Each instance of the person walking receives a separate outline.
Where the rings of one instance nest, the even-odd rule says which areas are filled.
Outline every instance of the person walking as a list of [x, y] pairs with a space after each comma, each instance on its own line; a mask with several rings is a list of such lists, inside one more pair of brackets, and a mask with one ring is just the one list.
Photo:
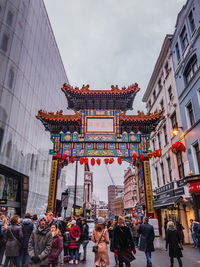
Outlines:
[[114, 220], [113, 221], [109, 229], [108, 230], [110, 242], [110, 251], [114, 253], [115, 265], [115, 267], [118, 267], [119, 266], [118, 261], [118, 256], [114, 249], [114, 240], [113, 235], [115, 227], [116, 229], [117, 224], [117, 220], [116, 219]]
[[109, 244], [109, 240], [108, 231], [106, 227], [105, 226], [105, 219], [101, 217], [98, 217], [97, 222], [93, 231], [91, 240], [97, 245], [98, 245], [98, 250], [99, 251], [95, 252], [95, 257], [94, 262], [96, 266], [97, 267], [101, 266], [100, 265], [104, 266], [108, 266], [109, 264], [109, 258], [107, 244]]
[[184, 231], [183, 233], [184, 228], [181, 223], [177, 221], [176, 224], [176, 228], [178, 232], [181, 244], [183, 245], [184, 243]]
[[153, 242], [155, 237], [154, 230], [153, 226], [148, 223], [149, 221], [148, 217], [144, 217], [143, 220], [143, 225], [142, 223], [139, 229], [140, 238], [139, 249], [140, 251], [144, 251], [146, 256], [147, 262], [147, 267], [151, 267], [153, 266], [151, 260], [151, 254], [154, 250], [154, 246]]
[[15, 266], [19, 267], [20, 265], [20, 261], [19, 263], [20, 258], [19, 257], [21, 253], [22, 248], [22, 244], [23, 238], [22, 228], [20, 224], [20, 217], [17, 215], [13, 215], [11, 218], [10, 223], [11, 221], [11, 225], [7, 226], [9, 225], [5, 222], [4, 224], [4, 228], [5, 236], [7, 241], [5, 250], [5, 254], [6, 258], [4, 263], [4, 267], [10, 266], [9, 267]]
[[38, 267], [47, 267], [48, 265], [48, 257], [51, 250], [52, 236], [52, 234], [48, 225], [47, 224], [47, 219], [45, 215], [40, 215], [38, 220], [39, 222], [37, 229], [33, 230], [33, 231], [30, 237], [28, 245], [28, 251], [30, 259], [29, 260], [29, 266]]
[[190, 219], [190, 223], [191, 223], [190, 227], [192, 239], [193, 239], [194, 247], [195, 248], [197, 248], [198, 244], [197, 234], [198, 230], [198, 223], [196, 222], [192, 219]]
[[89, 242], [89, 227], [85, 218], [83, 219], [82, 220], [82, 228], [80, 240], [80, 244], [82, 245], [84, 254], [83, 255], [83, 259], [81, 261], [85, 262], [86, 260], [87, 250], [87, 246]]
[[139, 224], [137, 219], [136, 219], [133, 224], [132, 229], [133, 236], [134, 240], [135, 246], [138, 247], [139, 239], [139, 232], [140, 224]]
[[2, 264], [3, 258], [5, 250], [6, 244], [6, 239], [4, 233], [4, 222], [8, 221], [7, 220], [5, 216], [1, 214], [0, 215], [0, 267]]
[[119, 265], [119, 267], [123, 267], [123, 263], [127, 264], [126, 265], [126, 267], [130, 267], [130, 262], [132, 262], [135, 258], [133, 254], [134, 253], [135, 254], [136, 253], [135, 246], [132, 234], [130, 228], [131, 227], [125, 226], [125, 220], [121, 215], [118, 219], [118, 224], [114, 230], [113, 235], [113, 241], [115, 253], [118, 255]]
[[20, 256], [20, 267], [28, 267], [29, 260], [28, 249], [28, 243], [32, 232], [34, 228], [34, 225], [31, 219], [31, 215], [28, 213], [24, 215], [26, 216], [25, 217], [22, 222], [23, 241], [22, 248], [22, 252]]
[[182, 244], [181, 244], [179, 235], [177, 230], [175, 229], [174, 224], [172, 221], [169, 221], [167, 226], [166, 239], [166, 251], [167, 249], [169, 244], [169, 251], [170, 263], [171, 263], [170, 267], [173, 267], [174, 265], [174, 258], [177, 258], [179, 265], [179, 267], [182, 267], [182, 263], [181, 258], [183, 256], [182, 253], [181, 248], [182, 250]]
[[50, 253], [48, 257], [48, 261], [49, 265], [52, 265], [52, 267], [57, 267], [58, 265], [59, 260], [59, 256], [63, 249], [63, 239], [61, 235], [61, 233], [56, 224], [52, 224], [51, 226], [52, 240], [51, 249]]
[[74, 221], [73, 219], [71, 222], [72, 225], [70, 229], [69, 227], [70, 233], [70, 241], [69, 245], [70, 253], [70, 259], [69, 263], [72, 264], [74, 263], [74, 256], [75, 258], [75, 264], [78, 264], [79, 254], [78, 255], [79, 248], [79, 244], [80, 244], [79, 240], [81, 235], [81, 233], [80, 229], [76, 223], [75, 219]]

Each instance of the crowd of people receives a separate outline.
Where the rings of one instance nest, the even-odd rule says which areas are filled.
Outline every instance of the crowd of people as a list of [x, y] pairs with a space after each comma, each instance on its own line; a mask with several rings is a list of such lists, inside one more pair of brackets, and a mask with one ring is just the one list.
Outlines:
[[[32, 266], [37, 267], [41, 266], [45, 267], [50, 266], [54, 267], [63, 266], [65, 262], [72, 264], [77, 264], [80, 262], [86, 262], [87, 258], [87, 246], [89, 242], [89, 229], [86, 219], [78, 214], [73, 217], [63, 219], [58, 215], [55, 219], [52, 212], [39, 216], [27, 213], [22, 220], [17, 214], [9, 218], [0, 214], [0, 266], [19, 267], [23, 267]], [[153, 227], [149, 222], [148, 218], [144, 217], [142, 222], [136, 219], [132, 221], [126, 222], [124, 217], [120, 216], [112, 221], [106, 221], [101, 217], [97, 218], [91, 239], [94, 244], [93, 248], [94, 256], [94, 266], [109, 266], [109, 248], [112, 253], [115, 260], [116, 266], [122, 267], [124, 263], [128, 267], [135, 258], [136, 248], [145, 253], [148, 267], [152, 267], [151, 254], [154, 250], [154, 240], [155, 236]], [[166, 241], [166, 250], [169, 250], [170, 266], [174, 267], [174, 258], [177, 258], [179, 266], [182, 267], [182, 246], [184, 239], [181, 233], [184, 230], [178, 224], [174, 225], [173, 221], [167, 221], [165, 225]], [[190, 229], [194, 243], [194, 247], [199, 247], [200, 241], [200, 224], [192, 220]], [[79, 254], [81, 245], [83, 250], [83, 256]]]

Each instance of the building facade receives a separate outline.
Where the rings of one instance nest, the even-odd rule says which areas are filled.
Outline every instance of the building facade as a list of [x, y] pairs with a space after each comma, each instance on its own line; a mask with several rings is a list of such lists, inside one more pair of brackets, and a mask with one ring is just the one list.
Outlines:
[[116, 197], [119, 194], [124, 192], [124, 186], [120, 185], [112, 185], [108, 186], [108, 208], [109, 218], [112, 218], [114, 215], [114, 201]]
[[[46, 210], [49, 186], [49, 182], [51, 166], [51, 158], [49, 155], [49, 149], [52, 145], [49, 137], [49, 133], [45, 132], [42, 125], [35, 117], [39, 109], [56, 111], [58, 107], [62, 109], [66, 108], [66, 101], [61, 92], [55, 92], [63, 83], [68, 81], [48, 17], [43, 1], [39, 0], [32, 1], [28, 0], [2, 0], [0, 3], [0, 186], [0, 199], [6, 199], [7, 203], [7, 214], [10, 215], [17, 213], [22, 216], [26, 211], [32, 213], [44, 213]], [[66, 178], [62, 174], [58, 184], [58, 196], [61, 197], [61, 184], [66, 184], [62, 180]]]
[[184, 133], [183, 139], [184, 138], [186, 146], [186, 152], [188, 156], [189, 164], [189, 169], [193, 175], [185, 180], [188, 184], [194, 202], [195, 218], [200, 219], [200, 165], [200, 91], [200, 15], [200, 2], [197, 0], [191, 0], [186, 2], [182, 9], [178, 15], [171, 46], [174, 69], [179, 102], [182, 118], [182, 125]]
[[[190, 172], [187, 153], [183, 151], [179, 151], [176, 153], [172, 153], [172, 145], [177, 142], [181, 142], [182, 146], [185, 147], [185, 142], [183, 137], [184, 133], [182, 129], [181, 130], [182, 123], [174, 74], [174, 69], [173, 69], [171, 45], [172, 35], [166, 35], [162, 48], [156, 63], [150, 80], [142, 100], [147, 103], [146, 105], [148, 112], [155, 112], [161, 109], [165, 117], [158, 125], [155, 130], [151, 135], [151, 142], [150, 142], [152, 151], [159, 149], [163, 152], [161, 156], [156, 158], [152, 157], [150, 160], [152, 183], [155, 198], [154, 205], [159, 220], [160, 232], [164, 237], [165, 233], [164, 228], [164, 219], [181, 222], [185, 229], [185, 241], [189, 242], [190, 238], [189, 231], [189, 219], [193, 216], [192, 203], [187, 186], [185, 186], [184, 179]], [[173, 130], [178, 128], [179, 130], [177, 135], [173, 135]]]
[[114, 216], [123, 216], [124, 212], [124, 198], [123, 194], [119, 195], [114, 199]]

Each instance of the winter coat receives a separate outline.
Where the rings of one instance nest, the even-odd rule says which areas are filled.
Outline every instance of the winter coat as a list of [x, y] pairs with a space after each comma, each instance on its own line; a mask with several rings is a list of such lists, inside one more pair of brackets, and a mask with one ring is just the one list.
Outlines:
[[28, 243], [32, 232], [34, 228], [34, 225], [32, 221], [30, 220], [32, 219], [26, 218], [23, 221], [22, 225], [23, 239], [23, 249], [27, 251], [28, 249]]
[[166, 233], [166, 250], [169, 244], [169, 257], [174, 257], [179, 258], [183, 256], [180, 247], [180, 238], [177, 230], [173, 227], [169, 227]]
[[140, 224], [138, 223], [139, 224], [134, 224], [132, 227], [133, 238], [134, 237], [139, 237], [139, 232]]
[[[73, 225], [70, 229], [69, 227], [70, 231], [70, 239], [69, 248], [72, 249], [78, 249], [79, 247], [79, 243], [80, 243], [79, 241], [81, 234], [80, 228], [75, 224], [76, 225]], [[78, 240], [76, 240], [77, 238]]]
[[140, 227], [139, 229], [140, 239], [139, 250], [146, 252], [150, 252], [154, 251], [154, 246], [153, 242], [155, 237], [154, 230], [153, 226], [147, 223], [143, 223]]
[[[95, 257], [94, 262], [96, 266], [100, 266], [102, 262], [102, 266], [108, 266], [109, 264], [109, 258], [107, 244], [109, 244], [109, 240], [108, 231], [107, 229], [104, 229], [100, 232], [95, 230], [95, 227], [92, 234], [92, 236], [91, 240], [95, 243], [97, 244], [98, 243], [98, 252], [95, 253]], [[99, 243], [98, 242], [100, 238], [101, 236], [102, 235], [102, 237]], [[103, 233], [103, 236], [102, 234]]]
[[134, 249], [135, 247], [134, 241], [131, 232], [130, 228], [127, 226], [120, 227], [119, 224], [114, 230], [113, 235], [114, 250], [115, 249], [124, 249], [129, 248]]
[[[29, 266], [31, 266], [38, 267], [42, 265], [48, 265], [48, 256], [51, 250], [52, 238], [52, 234], [49, 227], [46, 225], [42, 230], [39, 226], [36, 230], [33, 231], [29, 240], [28, 249], [29, 257], [30, 255]], [[37, 256], [40, 258], [40, 262], [38, 263], [33, 263], [31, 259], [32, 256]]]
[[4, 224], [1, 218], [0, 220], [0, 247], [5, 245], [6, 241], [4, 229]]
[[20, 255], [22, 247], [23, 235], [22, 231], [22, 227], [18, 224], [12, 224], [8, 227], [7, 231], [5, 228], [5, 236], [7, 240], [5, 252], [5, 255], [11, 257], [15, 257]]
[[59, 261], [58, 257], [60, 256], [58, 255], [62, 252], [63, 246], [63, 240], [62, 236], [58, 235], [56, 235], [55, 237], [54, 235], [52, 242], [51, 249], [50, 253], [48, 257], [48, 263], [51, 264], [58, 263]]
[[80, 243], [81, 243], [86, 240], [89, 240], [89, 225], [88, 227], [87, 223], [84, 223], [82, 226], [81, 236], [80, 239]]

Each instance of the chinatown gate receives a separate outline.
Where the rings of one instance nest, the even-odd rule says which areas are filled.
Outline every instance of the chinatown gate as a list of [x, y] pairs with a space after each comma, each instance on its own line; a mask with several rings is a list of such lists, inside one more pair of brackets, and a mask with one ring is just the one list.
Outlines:
[[104, 157], [103, 164], [111, 164], [117, 157], [117, 161], [120, 165], [123, 159], [139, 167], [143, 174], [145, 194], [146, 210], [146, 214], [153, 216], [154, 212], [149, 162], [149, 158], [153, 156], [160, 156], [160, 150], [152, 151], [149, 150], [150, 133], [152, 132], [163, 117], [162, 111], [151, 114], [138, 111], [138, 115], [127, 115], [125, 111], [132, 110], [133, 102], [136, 95], [139, 90], [137, 83], [126, 88], [119, 89], [118, 86], [111, 86], [111, 90], [89, 90], [89, 85], [84, 86], [80, 89], [76, 87], [74, 88], [65, 83], [62, 88], [68, 102], [68, 109], [72, 109], [75, 113], [74, 115], [64, 115], [62, 110], [55, 113], [51, 112], [48, 113], [40, 110], [36, 116], [43, 124], [46, 130], [50, 132], [53, 145], [53, 149], [49, 152], [52, 156], [52, 163], [47, 211], [55, 212], [57, 185], [58, 177], [62, 167], [79, 160], [81, 164], [101, 165], [101, 157]]

